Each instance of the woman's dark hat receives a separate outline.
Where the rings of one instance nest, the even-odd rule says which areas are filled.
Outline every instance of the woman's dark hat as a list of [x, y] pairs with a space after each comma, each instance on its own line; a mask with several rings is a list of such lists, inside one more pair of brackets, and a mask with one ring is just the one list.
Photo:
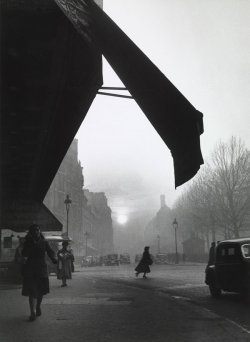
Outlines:
[[28, 229], [29, 232], [31, 233], [37, 230], [40, 230], [40, 227], [36, 224], [32, 224]]

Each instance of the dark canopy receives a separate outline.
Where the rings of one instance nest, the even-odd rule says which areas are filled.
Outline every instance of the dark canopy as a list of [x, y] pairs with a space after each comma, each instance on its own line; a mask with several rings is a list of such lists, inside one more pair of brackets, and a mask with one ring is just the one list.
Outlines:
[[[192, 106], [189, 102], [165, 76], [129, 38], [104, 12], [93, 0], [71, 0], [66, 2], [63, 0], [55, 0], [77, 29], [88, 42], [95, 45], [105, 57], [113, 68], [142, 110], [171, 151], [174, 160], [175, 182], [176, 187], [184, 183], [193, 177], [199, 169], [201, 164], [203, 164], [203, 160], [200, 148], [200, 135], [203, 131], [203, 115]], [[86, 36], [86, 27], [89, 33]]]
[[58, 169], [98, 90], [102, 84], [102, 65], [101, 54], [87, 43], [75, 29], [54, 2], [50, 0], [30, 0], [26, 1], [6, 0], [0, 0], [0, 74], [0, 88], [1, 92], [0, 101], [0, 228], [6, 227], [22, 231], [27, 223], [38, 222], [43, 230], [61, 230], [62, 225], [44, 206], [42, 202]]

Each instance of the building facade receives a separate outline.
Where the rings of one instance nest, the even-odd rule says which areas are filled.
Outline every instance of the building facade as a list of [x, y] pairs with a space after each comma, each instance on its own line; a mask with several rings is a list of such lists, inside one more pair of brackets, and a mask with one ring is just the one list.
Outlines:
[[[45, 198], [44, 203], [63, 225], [63, 233], [68, 233], [68, 236], [72, 238], [72, 246], [75, 256], [82, 256], [87, 254], [94, 255], [101, 255], [103, 251], [108, 252], [113, 250], [113, 231], [111, 215], [111, 211], [107, 203], [107, 199], [104, 193], [93, 193], [83, 189], [84, 184], [83, 169], [78, 158], [78, 140], [74, 139], [55, 177]], [[68, 225], [67, 222], [67, 214], [66, 207], [64, 202], [68, 194], [71, 202], [68, 214]]]
[[[145, 243], [151, 246], [152, 253], [173, 253], [175, 249], [175, 236], [172, 224], [173, 218], [172, 212], [170, 208], [166, 204], [165, 199], [165, 195], [160, 195], [160, 208], [152, 219], [147, 225], [145, 229]], [[177, 237], [178, 251], [182, 251], [182, 245], [178, 230], [177, 230]]]

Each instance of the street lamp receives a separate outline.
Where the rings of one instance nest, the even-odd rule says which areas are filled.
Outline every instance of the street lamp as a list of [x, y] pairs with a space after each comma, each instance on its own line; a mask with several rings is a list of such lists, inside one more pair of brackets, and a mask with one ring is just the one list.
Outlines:
[[175, 263], [178, 264], [179, 262], [178, 258], [177, 243], [177, 233], [178, 223], [176, 219], [177, 218], [175, 218], [172, 224], [175, 232]]
[[85, 235], [85, 255], [87, 258], [88, 253], [87, 255], [88, 242], [88, 239], [89, 233], [86, 231], [84, 235]]
[[68, 236], [68, 223], [69, 211], [71, 203], [72, 203], [71, 199], [70, 199], [68, 194], [67, 193], [66, 197], [65, 201], [64, 201], [66, 209], [67, 217], [67, 223], [66, 227], [67, 231], [67, 238]]
[[160, 235], [157, 235], [158, 243], [158, 253], [160, 253]]

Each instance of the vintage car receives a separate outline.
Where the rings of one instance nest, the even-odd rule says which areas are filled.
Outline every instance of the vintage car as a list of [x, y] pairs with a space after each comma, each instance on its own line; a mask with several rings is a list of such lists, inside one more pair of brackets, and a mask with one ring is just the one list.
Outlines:
[[106, 266], [118, 266], [119, 264], [119, 259], [118, 254], [114, 253], [115, 254], [109, 254], [105, 256], [104, 256], [103, 260], [103, 264]]
[[142, 254], [136, 254], [135, 257], [135, 263], [137, 263], [141, 260], [142, 256]]
[[122, 253], [124, 254], [120, 254], [120, 264], [130, 264], [130, 255], [127, 253]]
[[101, 266], [101, 257], [99, 256], [84, 256], [81, 261], [81, 267], [86, 267]]
[[164, 253], [158, 253], [155, 255], [154, 262], [155, 264], [164, 265], [168, 264], [168, 254]]
[[249, 303], [250, 297], [250, 238], [240, 238], [238, 239], [226, 240], [222, 241], [216, 246], [215, 253], [215, 260], [213, 264], [207, 266], [205, 274], [206, 273], [205, 283], [209, 286], [210, 292], [213, 297], [219, 297], [223, 291], [241, 293]]
[[[50, 246], [53, 250], [56, 256], [59, 249], [62, 248], [62, 242], [65, 241], [72, 242], [72, 239], [61, 235], [45, 235], [46, 242], [47, 241], [48, 241]], [[48, 256], [46, 256], [46, 261], [48, 266], [48, 270], [49, 274], [58, 272], [57, 271], [57, 265], [52, 263], [52, 262]]]

